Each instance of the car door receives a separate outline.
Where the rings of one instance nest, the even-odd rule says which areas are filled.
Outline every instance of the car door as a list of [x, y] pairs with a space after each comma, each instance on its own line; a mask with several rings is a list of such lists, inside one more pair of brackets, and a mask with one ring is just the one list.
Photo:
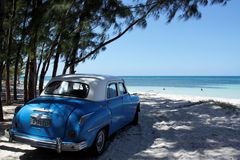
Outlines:
[[122, 103], [122, 98], [118, 96], [117, 83], [113, 82], [115, 83], [112, 83], [108, 84], [107, 89], [107, 103], [109, 110], [110, 108], [111, 114], [111, 125], [110, 132], [112, 133], [119, 129], [123, 126], [124, 123], [123, 122]]
[[118, 84], [119, 94], [122, 100], [122, 109], [124, 120], [124, 124], [128, 124], [133, 118], [134, 113], [135, 111], [134, 112], [134, 107], [132, 106], [130, 94], [127, 91], [125, 86], [123, 82], [119, 82]]

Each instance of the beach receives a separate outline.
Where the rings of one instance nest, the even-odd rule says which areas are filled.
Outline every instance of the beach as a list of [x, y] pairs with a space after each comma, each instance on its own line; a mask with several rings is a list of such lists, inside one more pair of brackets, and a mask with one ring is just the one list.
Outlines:
[[240, 160], [240, 47], [239, 43], [240, 31], [240, 1], [222, 0], [154, 0], [68, 1], [52, 1], [48, 0], [16, 1], [0, 0], [0, 133], [0, 160], [75, 160], [79, 159], [116, 160], [202, 160]]
[[[135, 126], [129, 125], [117, 132], [109, 141], [105, 152], [96, 159], [102, 160], [109, 159], [197, 159], [240, 159], [240, 112], [238, 99], [212, 99], [209, 97], [183, 96], [175, 95], [164, 95], [159, 93], [149, 92], [140, 92], [141, 104], [140, 120], [139, 125]], [[8, 127], [10, 123], [15, 105], [11, 106], [4, 106], [4, 112], [7, 122], [1, 123], [0, 152], [0, 159], [8, 160], [17, 159], [33, 159], [37, 160], [48, 159], [95, 159], [87, 151], [81, 152], [64, 152], [59, 154], [55, 151], [43, 149], [38, 149], [22, 144], [8, 142], [7, 138], [3, 136], [3, 132], [4, 128]]]

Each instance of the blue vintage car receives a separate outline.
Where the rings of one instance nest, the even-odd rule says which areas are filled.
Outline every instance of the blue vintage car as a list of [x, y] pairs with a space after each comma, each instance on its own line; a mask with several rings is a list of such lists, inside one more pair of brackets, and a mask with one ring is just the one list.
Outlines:
[[140, 110], [140, 104], [139, 97], [128, 93], [123, 79], [113, 76], [92, 75], [82, 74], [74, 75], [65, 75], [56, 77], [49, 82], [41, 95], [22, 106], [16, 108], [11, 128], [9, 130], [9, 140], [24, 143], [36, 147], [54, 149], [58, 152], [65, 151], [78, 151], [86, 148], [90, 148], [97, 154], [101, 154], [104, 150], [105, 143], [108, 137], [121, 128], [129, 123], [136, 124], [138, 123], [138, 113]]

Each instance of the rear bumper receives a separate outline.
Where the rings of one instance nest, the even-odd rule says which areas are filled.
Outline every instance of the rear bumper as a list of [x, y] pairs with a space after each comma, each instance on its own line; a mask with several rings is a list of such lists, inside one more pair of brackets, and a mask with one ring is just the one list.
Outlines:
[[78, 151], [82, 150], [87, 147], [87, 143], [86, 141], [82, 141], [78, 143], [70, 142], [65, 142], [61, 140], [61, 138], [52, 139], [48, 139], [40, 137], [30, 136], [25, 134], [12, 132], [13, 131], [9, 130], [5, 132], [6, 136], [8, 137], [10, 142], [14, 141], [30, 145], [34, 147], [38, 147], [52, 149], [56, 150], [59, 154], [62, 151]]

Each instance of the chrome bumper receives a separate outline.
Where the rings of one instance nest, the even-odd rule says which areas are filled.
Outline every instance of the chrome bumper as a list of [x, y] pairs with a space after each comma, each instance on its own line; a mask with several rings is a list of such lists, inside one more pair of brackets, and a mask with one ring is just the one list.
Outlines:
[[79, 151], [87, 147], [87, 142], [85, 141], [79, 142], [81, 143], [66, 142], [62, 142], [61, 138], [57, 138], [54, 140], [50, 140], [35, 138], [33, 138], [23, 134], [15, 134], [10, 132], [12, 131], [9, 131], [5, 132], [5, 134], [9, 139], [10, 142], [14, 141], [30, 145], [34, 147], [38, 147], [52, 149], [56, 150], [59, 154], [60, 153], [63, 151]]

